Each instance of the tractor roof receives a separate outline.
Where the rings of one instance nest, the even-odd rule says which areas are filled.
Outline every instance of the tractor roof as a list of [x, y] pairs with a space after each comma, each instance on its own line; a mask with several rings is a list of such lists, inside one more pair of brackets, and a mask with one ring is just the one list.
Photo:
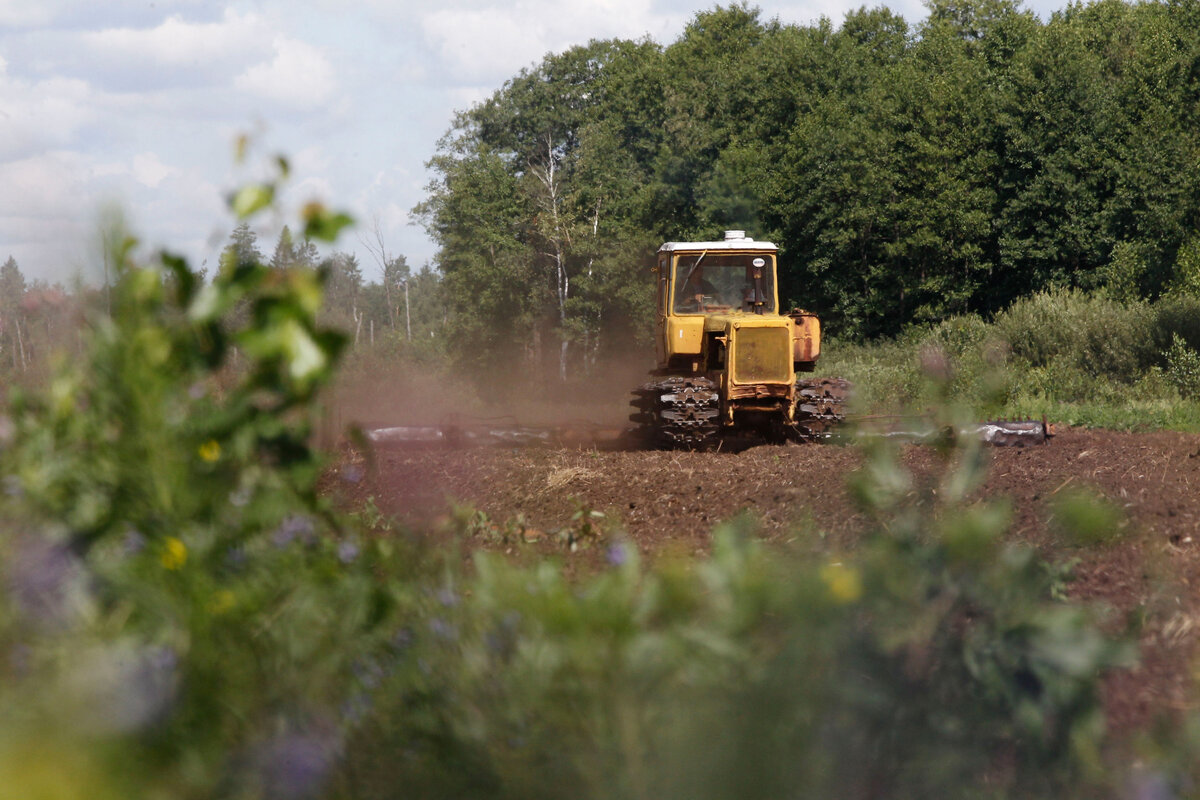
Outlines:
[[703, 250], [734, 250], [777, 251], [776, 246], [770, 242], [756, 241], [745, 236], [744, 231], [726, 231], [724, 241], [702, 242], [668, 242], [661, 245], [658, 252], [665, 252]]

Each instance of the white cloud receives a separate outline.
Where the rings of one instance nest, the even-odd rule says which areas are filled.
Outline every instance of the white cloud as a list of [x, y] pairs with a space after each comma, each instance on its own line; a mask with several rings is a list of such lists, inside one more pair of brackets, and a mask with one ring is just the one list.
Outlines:
[[188, 21], [179, 16], [172, 16], [153, 28], [109, 28], [80, 35], [81, 43], [97, 54], [109, 58], [146, 64], [167, 65], [191, 65], [245, 59], [243, 54], [261, 51], [269, 31], [266, 20], [254, 14], [240, 15], [228, 8], [219, 22], [198, 22]]
[[87, 158], [81, 154], [67, 151], [51, 151], [31, 157], [0, 163], [0, 184], [6, 188], [0, 195], [0, 240], [7, 245], [5, 256], [12, 254], [29, 277], [50, 276], [65, 280], [74, 271], [87, 247], [90, 217], [96, 206], [96, 195], [89, 185], [91, 170]]
[[332, 65], [321, 49], [298, 40], [276, 34], [273, 43], [274, 57], [271, 61], [254, 65], [236, 79], [235, 84], [237, 88], [289, 107], [312, 108], [322, 105], [332, 96], [337, 87]]
[[82, 184], [92, 173], [87, 158], [79, 153], [67, 151], [51, 151], [36, 156], [0, 163], [0, 184], [6, 188], [0, 195], [0, 216], [27, 219], [41, 219], [58, 217], [71, 214], [87, 207]]
[[150, 188], [157, 188], [162, 181], [167, 177], [179, 174], [179, 170], [163, 163], [155, 153], [140, 153], [133, 158], [131, 174], [141, 184]]
[[[505, 9], [492, 8], [473, 11], [446, 9], [431, 12], [422, 19], [422, 27], [448, 67], [458, 76], [469, 79], [485, 78], [500, 73], [511, 72], [544, 54], [545, 48], [542, 43], [544, 32], [525, 24]], [[506, 46], [498, 47], [497, 42], [504, 42]]]
[[469, 108], [489, 98], [496, 92], [497, 86], [466, 86], [449, 90], [448, 95], [452, 103], [452, 108], [457, 109]]
[[574, 3], [568, 8], [559, 0], [520, 0], [512, 5], [466, 0], [452, 0], [421, 16], [420, 24], [430, 44], [459, 79], [497, 85], [521, 68], [540, 61], [547, 53], [558, 52], [593, 39], [650, 37], [662, 43], [674, 38], [692, 14], [681, 11], [659, 12], [643, 0], [596, 0]]
[[327, 203], [334, 201], [334, 192], [330, 181], [322, 177], [311, 176], [301, 180], [287, 191], [288, 196], [298, 201], [302, 205], [313, 201]]
[[295, 152], [291, 158], [291, 165], [294, 172], [300, 175], [327, 171], [333, 166], [331, 160], [321, 147], [311, 146]]
[[10, 76], [4, 59], [0, 56], [0, 159], [10, 159], [29, 155], [36, 151], [65, 145], [71, 140], [78, 129], [94, 116], [90, 106], [93, 96], [84, 82], [65, 78], [54, 78], [42, 81], [21, 80]]
[[398, 228], [412, 223], [413, 219], [405, 208], [393, 202], [386, 204], [380, 213], [381, 222], [390, 228]]
[[25, 0], [0, 0], [0, 27], [21, 28], [47, 24], [53, 17], [53, 11], [42, 3]]
[[0, 0], [0, 26], [19, 30], [53, 25], [64, 28], [86, 29], [115, 24], [148, 24], [162, 19], [165, 9], [186, 10], [193, 14], [210, 14], [213, 10], [213, 0], [107, 0], [103, 2], [85, 3], [75, 0]]

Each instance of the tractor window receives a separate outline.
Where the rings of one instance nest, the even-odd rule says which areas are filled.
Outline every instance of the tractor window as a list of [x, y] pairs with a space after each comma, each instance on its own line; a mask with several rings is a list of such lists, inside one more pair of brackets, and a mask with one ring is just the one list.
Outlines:
[[674, 313], [700, 313], [716, 311], [739, 311], [753, 312], [755, 307], [755, 270], [761, 269], [759, 301], [763, 303], [763, 310], [768, 313], [774, 313], [774, 254], [726, 254], [709, 252], [702, 255], [684, 254], [676, 260], [674, 279]]

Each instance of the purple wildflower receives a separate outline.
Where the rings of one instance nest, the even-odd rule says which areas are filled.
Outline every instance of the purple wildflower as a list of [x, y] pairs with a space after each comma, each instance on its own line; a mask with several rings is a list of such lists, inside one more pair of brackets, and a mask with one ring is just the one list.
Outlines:
[[246, 552], [242, 546], [236, 545], [228, 549], [225, 556], [225, 562], [227, 566], [234, 570], [239, 570], [247, 563], [247, 557]]
[[337, 552], [339, 560], [344, 564], [349, 564], [356, 560], [359, 554], [359, 548], [353, 541], [344, 540], [338, 544]]
[[398, 630], [392, 637], [391, 644], [396, 653], [400, 654], [407, 650], [413, 644], [415, 637], [413, 631], [409, 628], [405, 627]]
[[336, 743], [329, 737], [314, 733], [294, 733], [281, 736], [268, 743], [262, 750], [259, 759], [259, 773], [265, 797], [280, 800], [300, 800], [317, 796], [321, 793], [328, 775], [337, 755]]
[[82, 566], [66, 545], [39, 538], [30, 538], [18, 545], [6, 576], [10, 594], [17, 607], [31, 620], [41, 624], [56, 627], [66, 622], [71, 615], [71, 608], [84, 579]]
[[130, 733], [158, 723], [165, 718], [175, 697], [178, 680], [178, 657], [173, 649], [165, 646], [141, 647], [128, 641], [114, 645], [85, 651], [79, 658], [70, 681], [74, 689], [87, 699], [84, 722], [97, 731], [121, 733]]
[[1137, 771], [1129, 778], [1124, 796], [1130, 800], [1173, 800], [1182, 795], [1176, 791], [1168, 777], [1162, 771], [1151, 771], [1143, 769]]
[[316, 539], [314, 523], [311, 518], [305, 515], [291, 515], [283, 520], [273, 533], [272, 540], [276, 547], [285, 547], [294, 540], [298, 540], [307, 545], [314, 543]]
[[449, 641], [453, 641], [457, 639], [457, 630], [452, 624], [439, 617], [436, 617], [430, 620], [429, 625], [430, 631], [439, 638]]
[[146, 537], [136, 529], [131, 527], [126, 532], [123, 542], [123, 547], [124, 551], [127, 556], [134, 556], [142, 552], [146, 543]]
[[354, 724], [362, 721], [370, 711], [372, 704], [370, 696], [365, 693], [359, 692], [354, 694], [343, 703], [342, 710], [342, 716], [349, 723]]
[[373, 689], [378, 687], [387, 674], [383, 667], [376, 661], [371, 659], [356, 662], [351, 669], [361, 685], [367, 689]]

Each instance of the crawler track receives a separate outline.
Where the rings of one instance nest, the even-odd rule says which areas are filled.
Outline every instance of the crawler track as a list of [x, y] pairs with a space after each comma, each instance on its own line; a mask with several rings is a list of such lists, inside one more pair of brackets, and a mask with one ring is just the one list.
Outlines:
[[638, 410], [629, 419], [639, 424], [646, 433], [648, 443], [662, 447], [701, 450], [716, 446], [720, 439], [720, 404], [716, 383], [704, 377], [672, 377], [647, 383], [634, 390], [633, 406]]
[[[648, 444], [664, 448], [702, 450], [714, 447], [721, 441], [720, 400], [716, 382], [701, 376], [676, 376], [646, 383], [634, 390], [633, 406], [637, 410], [629, 418], [639, 425]], [[850, 389], [849, 381], [837, 378], [797, 379], [797, 400], [794, 423], [784, 429], [785, 437], [799, 441], [828, 439], [845, 418], [845, 405]]]
[[837, 427], [845, 420], [845, 406], [850, 390], [849, 381], [839, 378], [797, 379], [797, 402], [795, 412], [794, 434], [796, 438], [804, 440], [817, 440], [830, 438]]

